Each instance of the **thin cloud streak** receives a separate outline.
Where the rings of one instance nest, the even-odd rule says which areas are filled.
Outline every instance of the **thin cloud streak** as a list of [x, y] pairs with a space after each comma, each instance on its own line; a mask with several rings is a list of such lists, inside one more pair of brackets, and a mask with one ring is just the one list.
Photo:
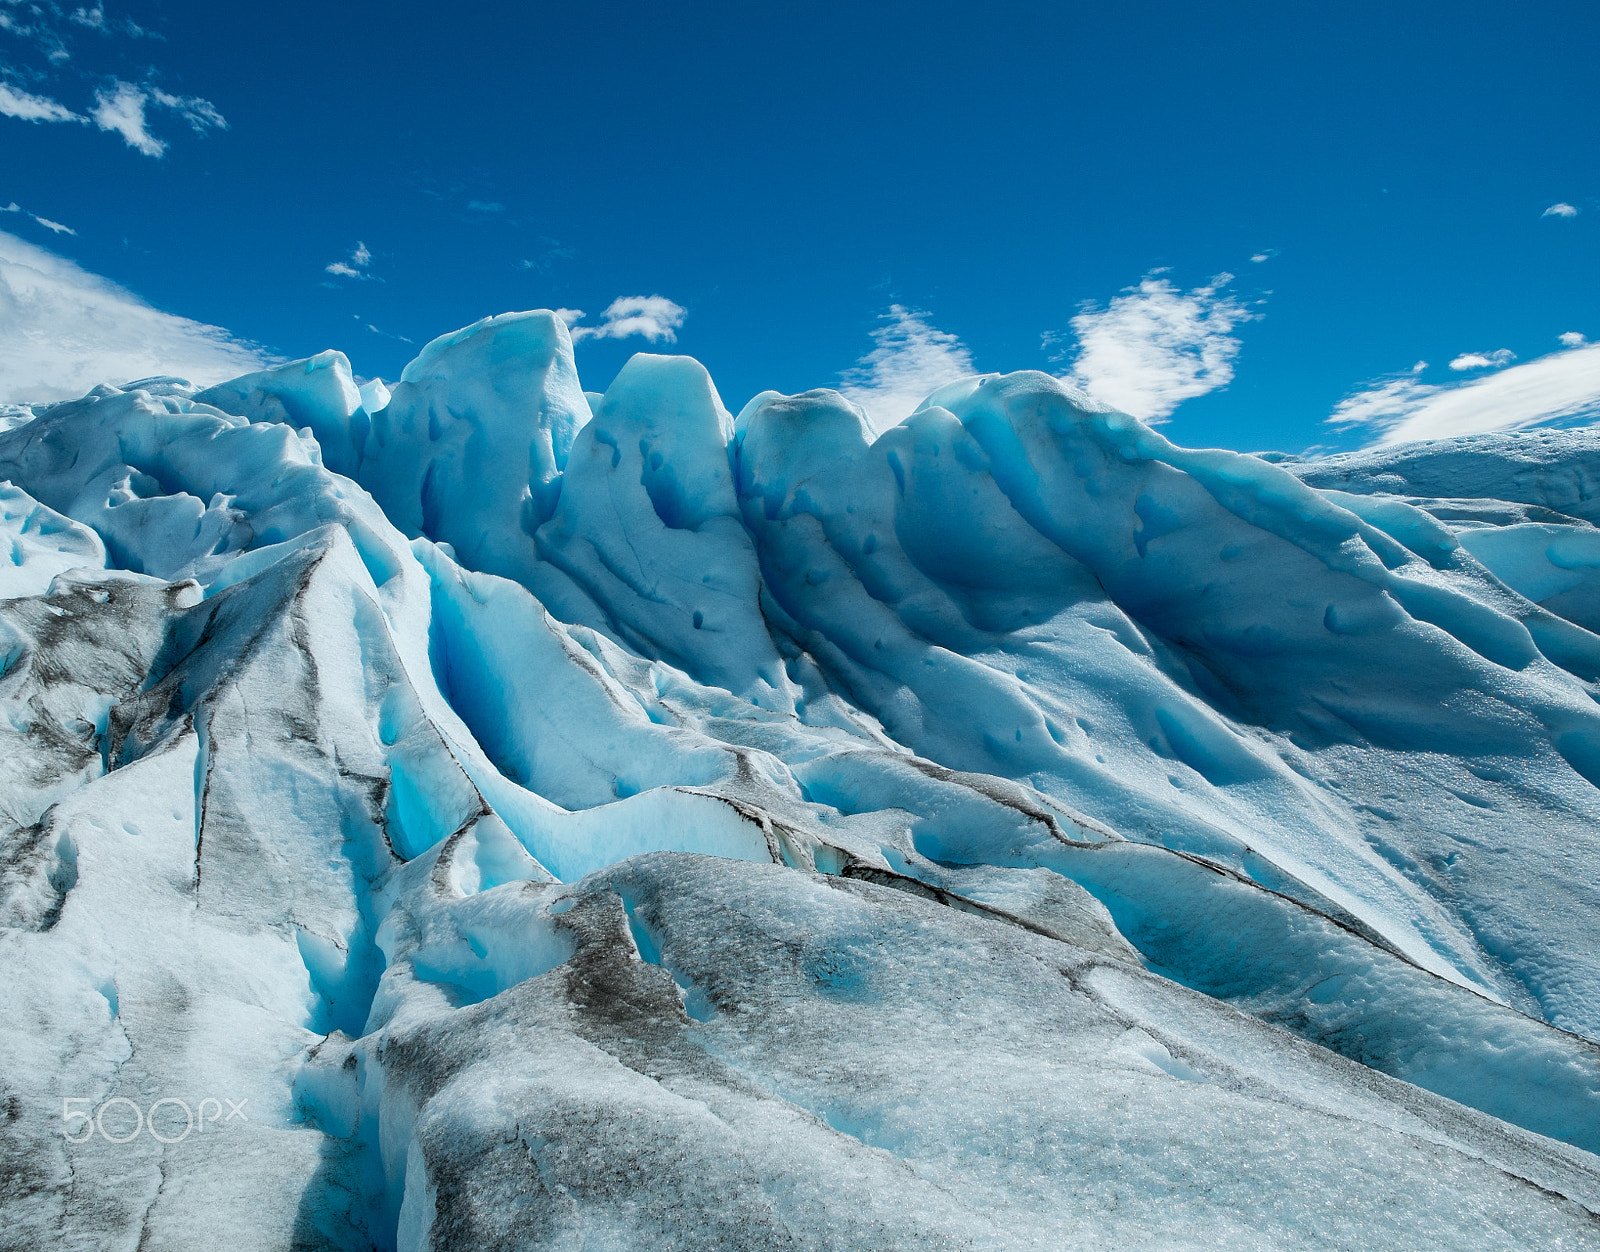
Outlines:
[[1579, 344], [1489, 376], [1447, 386], [1425, 384], [1410, 376], [1387, 379], [1344, 399], [1327, 421], [1339, 427], [1368, 427], [1378, 434], [1372, 446], [1518, 429], [1551, 423], [1600, 418], [1600, 344], [1584, 344]]
[[77, 232], [74, 228], [47, 218], [27, 210], [14, 201], [0, 208], [0, 213], [11, 213], [25, 215], [42, 227], [55, 233], [76, 236]]

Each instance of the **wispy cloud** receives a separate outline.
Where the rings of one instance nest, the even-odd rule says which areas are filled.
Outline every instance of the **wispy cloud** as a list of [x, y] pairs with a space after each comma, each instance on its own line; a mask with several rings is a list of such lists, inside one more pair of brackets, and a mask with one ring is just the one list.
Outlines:
[[56, 65], [71, 58], [65, 40], [56, 21], [60, 16], [59, 9], [30, 3], [23, 7], [17, 0], [2, 0], [9, 8], [0, 8], [0, 29], [27, 42], [36, 44], [49, 64]]
[[563, 310], [561, 314], [576, 313], [578, 317], [569, 320], [573, 342], [589, 338], [622, 338], [640, 336], [651, 342], [676, 342], [676, 329], [681, 328], [688, 311], [665, 296], [653, 295], [619, 297], [603, 311], [601, 323], [595, 327], [573, 324], [584, 315], [577, 310]]
[[1515, 353], [1508, 349], [1500, 349], [1489, 353], [1475, 352], [1462, 353], [1449, 362], [1448, 367], [1457, 372], [1487, 368], [1502, 368], [1509, 365], [1517, 359]]
[[1278, 255], [1278, 249], [1265, 249], [1250, 256], [1250, 261], [1257, 264], [1266, 262], [1272, 259]]
[[468, 211], [487, 214], [497, 214], [505, 211], [506, 206], [499, 202], [474, 199], [469, 201], [466, 207]]
[[841, 394], [865, 410], [872, 426], [881, 431], [905, 419], [934, 391], [948, 383], [976, 373], [970, 352], [957, 336], [931, 325], [926, 312], [895, 304], [880, 319], [882, 324], [872, 332], [875, 347], [842, 376]]
[[17, 214], [25, 215], [42, 227], [58, 234], [77, 235], [76, 230], [66, 225], [41, 216], [25, 209], [14, 201], [0, 208], [0, 213]]
[[150, 97], [157, 105], [174, 113], [182, 120], [188, 123], [194, 134], [202, 135], [211, 129], [228, 130], [228, 123], [217, 108], [209, 101], [199, 97], [178, 96], [153, 87], [150, 90]]
[[[362, 280], [383, 281], [375, 276], [366, 272], [372, 261], [372, 253], [363, 241], [358, 241], [347, 260], [337, 260], [328, 264], [324, 268], [325, 272], [332, 275]], [[332, 287], [337, 284], [325, 284]]]
[[147, 88], [114, 79], [110, 86], [97, 89], [91, 116], [100, 129], [120, 134], [128, 146], [148, 156], [159, 158], [165, 154], [168, 143], [150, 133], [147, 113], [151, 105], [170, 111], [188, 123], [195, 133], [203, 134], [209, 129], [227, 129], [227, 122], [211, 102], [198, 97], [180, 97], [156, 88]]
[[66, 19], [73, 24], [107, 34], [120, 34], [135, 38], [163, 38], [127, 18], [108, 18], [101, 4], [90, 8], [78, 7]]
[[1558, 338], [1559, 342], [1564, 346], [1569, 348], [1581, 346], [1587, 342], [1586, 338], [1582, 333], [1569, 331], [1561, 334]]
[[1579, 215], [1579, 209], [1570, 203], [1560, 202], [1551, 205], [1542, 212], [1541, 217], [1557, 217], [1570, 218]]
[[371, 332], [381, 336], [409, 344], [413, 344], [414, 340], [408, 337], [392, 332], [385, 331], [369, 323], [366, 328]]
[[[1240, 342], [1232, 333], [1236, 326], [1260, 316], [1224, 290], [1233, 275], [1219, 274], [1207, 284], [1185, 292], [1155, 271], [1101, 308], [1090, 302], [1070, 323], [1078, 344], [1071, 368], [1064, 378], [1094, 399], [1149, 422], [1162, 422], [1181, 402], [1225, 386], [1232, 380]], [[1060, 335], [1045, 336], [1047, 346], [1060, 341]]]
[[1576, 344], [1561, 336], [1565, 349], [1481, 378], [1448, 385], [1427, 385], [1411, 375], [1382, 380], [1344, 399], [1327, 421], [1344, 427], [1365, 427], [1375, 432], [1377, 445], [1516, 429], [1551, 423], [1600, 418], [1600, 344], [1586, 344], [1579, 335]]
[[51, 98], [27, 92], [0, 80], [0, 115], [31, 122], [85, 122], [87, 119]]
[[45, 249], [0, 230], [0, 370], [0, 400], [23, 402], [50, 401], [77, 397], [99, 382], [120, 382], [159, 373], [174, 373], [206, 385], [258, 369], [273, 362], [259, 347], [236, 338], [226, 330], [161, 311], [126, 290]]
[[[368, 322], [364, 325], [368, 331], [383, 337], [392, 339], [409, 344], [414, 342], [411, 338], [388, 331]], [[354, 321], [363, 322], [364, 320], [360, 314], [354, 314]]]
[[549, 269], [555, 262], [573, 259], [577, 254], [575, 249], [562, 243], [558, 240], [541, 236], [537, 241], [541, 246], [541, 252], [537, 257], [520, 259], [517, 268], [541, 273]]
[[[227, 128], [227, 122], [214, 104], [202, 97], [177, 95], [158, 86], [159, 70], [150, 66], [136, 84], [94, 68], [75, 64], [75, 52], [106, 47], [114, 38], [160, 39], [164, 37], [127, 18], [108, 16], [104, 5], [80, 6], [69, 10], [55, 0], [0, 0], [0, 31], [21, 40], [22, 57], [0, 68], [0, 116], [31, 122], [92, 122], [102, 131], [119, 135], [130, 148], [153, 158], [163, 157], [169, 143], [151, 131], [150, 117], [159, 110], [186, 122], [196, 134]], [[98, 82], [89, 108], [81, 112], [58, 100], [64, 82]]]

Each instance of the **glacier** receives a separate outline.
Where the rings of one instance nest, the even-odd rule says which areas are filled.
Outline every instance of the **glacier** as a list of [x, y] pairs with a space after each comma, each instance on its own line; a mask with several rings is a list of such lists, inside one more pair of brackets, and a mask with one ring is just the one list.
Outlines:
[[1188, 449], [1038, 372], [973, 377], [946, 386], [882, 433], [837, 392], [761, 393], [735, 416], [694, 359], [636, 354], [603, 394], [583, 391], [565, 322], [539, 310], [491, 317], [429, 343], [394, 383], [361, 379], [335, 350], [202, 389], [172, 376], [99, 386], [78, 401], [0, 409], [0, 1056], [0, 1247], [461, 1248], [535, 1247], [1600, 1247], [1600, 430], [1478, 436], [1315, 459]]

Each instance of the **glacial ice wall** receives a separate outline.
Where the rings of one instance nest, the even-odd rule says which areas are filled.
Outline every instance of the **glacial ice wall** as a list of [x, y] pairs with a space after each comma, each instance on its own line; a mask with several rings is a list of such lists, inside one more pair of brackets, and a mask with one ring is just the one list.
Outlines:
[[[564, 322], [540, 311], [490, 318], [428, 344], [393, 387], [359, 383], [336, 351], [205, 389], [155, 378], [7, 417], [0, 433], [0, 912], [3, 1246], [508, 1247], [542, 1243], [698, 1247], [1102, 1246], [1110, 1240], [1337, 1247], [1600, 1245], [1600, 472], [1600, 435], [1587, 430], [1467, 439], [1306, 463], [1186, 449], [1034, 372], [954, 382], [881, 436], [836, 392], [757, 395], [735, 418], [694, 360], [636, 355], [601, 398], [582, 392]], [[119, 1143], [118, 1117], [162, 1099], [248, 1101], [249, 1120]], [[119, 1113], [80, 1144], [63, 1135], [62, 1100]]]

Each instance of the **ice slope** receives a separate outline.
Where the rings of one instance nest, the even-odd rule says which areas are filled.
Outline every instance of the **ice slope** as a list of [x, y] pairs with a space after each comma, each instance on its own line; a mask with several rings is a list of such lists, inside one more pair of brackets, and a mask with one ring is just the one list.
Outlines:
[[1287, 468], [1312, 485], [1378, 499], [1393, 497], [1387, 507], [1409, 504], [1439, 519], [1474, 557], [1519, 593], [1585, 628], [1600, 629], [1600, 531], [1600, 442], [1591, 428], [1465, 437], [1336, 457]]
[[1549, 509], [1593, 523], [1600, 522], [1600, 436], [1593, 427], [1473, 435], [1331, 456], [1310, 462], [1287, 462], [1285, 468], [1313, 486], [1360, 493], [1512, 502]]
[[[520, 909], [535, 976], [494, 997], [420, 973], [414, 913], [397, 929], [368, 1039], [329, 1038], [302, 1079], [314, 1119], [370, 1137], [382, 1170], [372, 1173], [404, 1246], [833, 1247], [1099, 1247], [1159, 1239], [1167, 1246], [1579, 1246], [1594, 1240], [1592, 1161], [1333, 1057], [1125, 962], [852, 879], [660, 854], [627, 861], [570, 888], [503, 883], [497, 910]], [[464, 912], [475, 898], [435, 887], [427, 910]], [[1528, 1204], [1538, 1187], [1579, 1201]], [[437, 863], [415, 866], [417, 882], [441, 878]]]
[[[0, 883], [3, 1246], [481, 1247], [580, 1242], [611, 1246], [1414, 1246], [1600, 1246], [1599, 639], [1585, 627], [1584, 432], [1495, 446], [1453, 479], [1435, 444], [1345, 471], [1183, 448], [1032, 373], [957, 382], [879, 437], [835, 392], [758, 396], [734, 419], [697, 362], [638, 355], [602, 397], [581, 392], [564, 323], [541, 312], [491, 318], [429, 344], [389, 395], [331, 352], [207, 390], [155, 378], [0, 422]], [[248, 1115], [178, 1139], [65, 1140], [61, 1100], [145, 1112], [160, 1098], [247, 1102]]]
[[21, 490], [8, 483], [0, 485], [0, 533], [5, 543], [5, 559], [0, 565], [0, 600], [44, 594], [56, 575], [77, 568], [103, 569], [106, 565], [105, 547], [95, 532], [38, 503]]

